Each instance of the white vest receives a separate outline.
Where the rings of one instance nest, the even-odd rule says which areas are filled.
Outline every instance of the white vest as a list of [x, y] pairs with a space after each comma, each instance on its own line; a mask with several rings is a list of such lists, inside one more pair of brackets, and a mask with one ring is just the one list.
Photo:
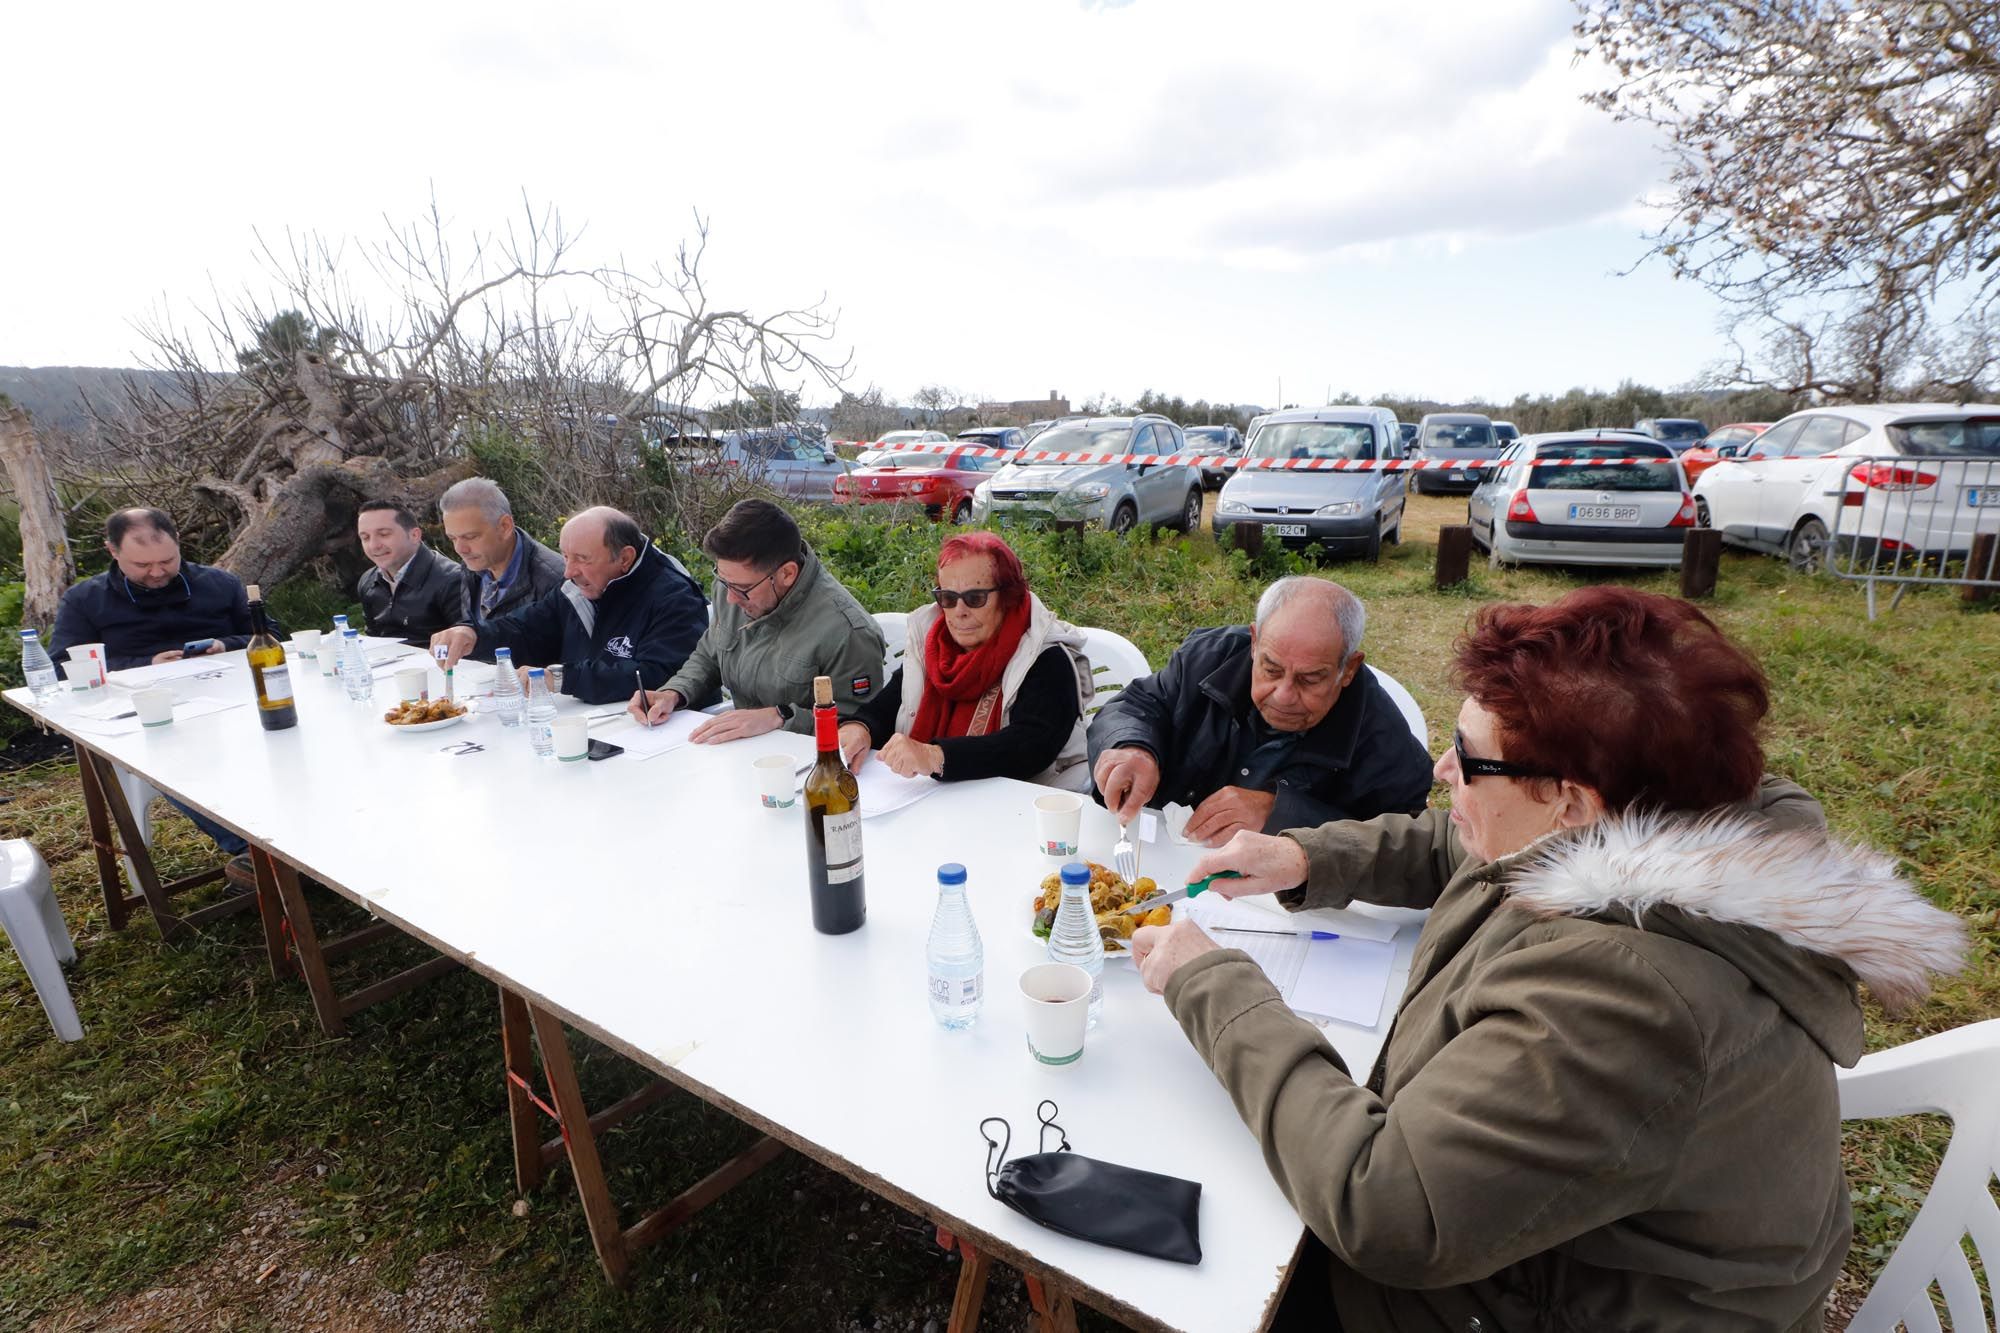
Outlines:
[[[1079, 629], [1055, 618], [1031, 591], [1029, 624], [1000, 678], [1002, 728], [1008, 724], [1020, 685], [1041, 654], [1051, 646], [1061, 646], [1075, 670], [1079, 702], [1078, 719], [1054, 763], [1030, 781], [1082, 793], [1090, 789], [1085, 709], [1094, 695], [1093, 668], [1084, 652], [1085, 640]], [[930, 629], [942, 613], [933, 602], [913, 610], [907, 615], [903, 679], [896, 731], [908, 736], [925, 689], [924, 655]]]

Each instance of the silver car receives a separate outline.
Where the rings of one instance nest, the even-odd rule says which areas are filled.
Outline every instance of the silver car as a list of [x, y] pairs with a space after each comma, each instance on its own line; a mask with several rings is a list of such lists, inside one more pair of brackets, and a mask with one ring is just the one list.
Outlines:
[[[1681, 465], [1669, 444], [1630, 435], [1549, 434], [1526, 436], [1508, 449], [1497, 466], [1480, 470], [1480, 481], [1468, 500], [1468, 519], [1474, 543], [1485, 547], [1495, 568], [1519, 562], [1678, 567], [1686, 531], [1696, 526], [1696, 510]], [[1628, 458], [1658, 460], [1632, 464], [1608, 461]]]
[[1143, 523], [1191, 532], [1199, 526], [1203, 491], [1198, 467], [1172, 460], [1151, 464], [1121, 461], [1123, 455], [1189, 455], [1181, 427], [1164, 417], [1147, 414], [1133, 417], [1068, 418], [1057, 422], [1031, 440], [1028, 451], [1108, 455], [1105, 461], [1050, 462], [1012, 461], [974, 490], [973, 524], [1044, 524], [1057, 521], [1082, 521], [1121, 534]]
[[[1405, 473], [1383, 469], [1343, 471], [1242, 467], [1223, 484], [1213, 521], [1213, 531], [1220, 541], [1236, 523], [1263, 523], [1265, 533], [1292, 547], [1315, 545], [1326, 551], [1378, 559], [1383, 541], [1398, 542], [1406, 501]], [[1322, 408], [1272, 413], [1248, 440], [1243, 457], [1247, 460], [1392, 461], [1403, 457], [1403, 444], [1394, 413], [1382, 408]]]

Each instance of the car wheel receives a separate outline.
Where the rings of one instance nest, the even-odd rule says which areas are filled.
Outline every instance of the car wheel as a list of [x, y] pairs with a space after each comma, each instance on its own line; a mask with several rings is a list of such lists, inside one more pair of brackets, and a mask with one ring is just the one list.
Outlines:
[[1795, 571], [1810, 575], [1827, 572], [1828, 529], [1818, 518], [1806, 518], [1794, 532], [1787, 547], [1787, 559]]
[[1117, 507], [1110, 522], [1109, 531], [1115, 535], [1123, 535], [1130, 532], [1137, 524], [1137, 510], [1130, 502], [1122, 502]]
[[1694, 500], [1696, 515], [1696, 527], [1703, 529], [1713, 528], [1710, 508], [1705, 497], [1696, 496]]
[[1373, 530], [1364, 552], [1364, 556], [1370, 563], [1379, 562], [1381, 556], [1383, 541], [1383, 536], [1378, 521]]
[[1196, 532], [1200, 524], [1203, 501], [1203, 492], [1198, 489], [1188, 492], [1180, 523], [1176, 526], [1178, 531], [1191, 535]]
[[959, 502], [952, 511], [951, 522], [958, 525], [963, 525], [969, 523], [972, 515], [972, 502], [967, 499]]

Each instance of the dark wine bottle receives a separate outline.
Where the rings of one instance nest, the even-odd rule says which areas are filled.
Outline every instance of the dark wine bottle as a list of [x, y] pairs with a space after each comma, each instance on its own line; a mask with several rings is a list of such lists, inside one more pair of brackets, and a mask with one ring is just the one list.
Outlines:
[[247, 590], [253, 633], [246, 650], [255, 689], [260, 722], [265, 730], [280, 730], [296, 726], [297, 717], [284, 649], [271, 630], [259, 587], [251, 584]]
[[830, 677], [820, 676], [814, 681], [814, 718], [818, 757], [803, 786], [812, 917], [815, 929], [826, 934], [845, 934], [861, 927], [866, 917], [858, 782], [843, 760], [838, 738], [838, 726]]

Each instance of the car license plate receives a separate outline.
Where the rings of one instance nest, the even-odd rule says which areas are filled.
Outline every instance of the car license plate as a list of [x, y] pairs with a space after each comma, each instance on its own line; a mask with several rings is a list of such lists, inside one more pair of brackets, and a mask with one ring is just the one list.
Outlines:
[[2000, 489], [1967, 488], [1964, 493], [1968, 507], [1979, 508], [2000, 508]]
[[1306, 524], [1290, 523], [1271, 524], [1270, 526], [1274, 534], [1280, 537], [1303, 537], [1308, 535], [1308, 528]]
[[1572, 504], [1567, 508], [1570, 520], [1583, 522], [1638, 523], [1640, 516], [1639, 506], [1630, 506], [1595, 504]]
[[1449, 480], [1454, 481], [1462, 481], [1467, 480], [1467, 473], [1463, 471], [1451, 471], [1449, 474]]

